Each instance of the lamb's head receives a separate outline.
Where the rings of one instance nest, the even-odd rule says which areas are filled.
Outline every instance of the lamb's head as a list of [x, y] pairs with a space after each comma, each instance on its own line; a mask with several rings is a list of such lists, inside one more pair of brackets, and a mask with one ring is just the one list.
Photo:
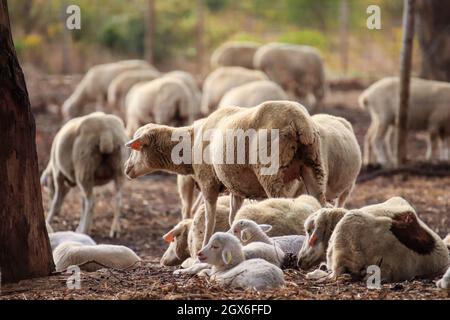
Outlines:
[[157, 171], [168, 169], [167, 167], [172, 164], [171, 155], [171, 151], [173, 142], [171, 141], [173, 128], [164, 125], [148, 124], [141, 127], [135, 132], [133, 139], [125, 145], [132, 150], [128, 159], [125, 164], [125, 174], [131, 179]]
[[201, 249], [198, 253], [198, 258], [201, 262], [210, 264], [214, 266], [218, 269], [228, 269], [238, 264], [244, 260], [244, 254], [242, 250], [241, 244], [238, 238], [229, 233], [221, 232], [216, 232], [210, 239], [206, 246]]
[[267, 224], [258, 224], [252, 220], [246, 219], [241, 219], [234, 222], [228, 232], [234, 235], [240, 239], [241, 243], [245, 245], [254, 241], [258, 238], [259, 239], [258, 235], [261, 233], [265, 233], [269, 232], [272, 228], [272, 226]]
[[348, 210], [337, 208], [330, 209], [328, 208], [324, 208], [315, 212], [306, 219], [304, 224], [306, 237], [302, 247], [299, 252], [298, 257], [298, 266], [302, 269], [308, 270], [326, 259], [326, 254], [328, 243], [335, 226]]
[[161, 259], [160, 264], [166, 266], [173, 266], [181, 264], [184, 260], [190, 257], [188, 246], [188, 234], [190, 227], [192, 223], [192, 219], [185, 219], [181, 221], [173, 228], [167, 233], [163, 237], [164, 240], [170, 244], [168, 248]]
[[76, 95], [72, 95], [64, 102], [61, 108], [62, 113], [64, 121], [66, 122], [71, 119], [77, 117], [81, 116], [82, 114], [83, 105], [81, 103], [81, 99]]

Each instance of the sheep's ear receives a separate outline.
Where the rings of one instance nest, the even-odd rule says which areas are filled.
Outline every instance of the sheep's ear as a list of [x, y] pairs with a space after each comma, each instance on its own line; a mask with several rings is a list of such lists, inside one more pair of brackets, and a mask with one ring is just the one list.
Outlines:
[[314, 247], [316, 244], [318, 239], [317, 232], [318, 231], [314, 231], [310, 237], [309, 242], [310, 243], [308, 243], [310, 247]]
[[141, 151], [142, 149], [143, 144], [141, 139], [140, 137], [132, 140], [125, 144], [125, 146], [132, 149], [137, 151]]
[[268, 233], [272, 228], [272, 226], [268, 224], [260, 224], [259, 226], [262, 230], [263, 232]]
[[222, 256], [223, 262], [227, 265], [229, 265], [232, 261], [232, 255], [230, 250], [226, 249], [225, 248], [222, 252]]
[[241, 235], [240, 236], [242, 241], [245, 242], [249, 241], [251, 237], [251, 234], [249, 230], [247, 229], [249, 228], [246, 228], [241, 231]]
[[163, 236], [163, 239], [168, 243], [170, 243], [174, 241], [174, 230], [172, 230], [170, 231]]

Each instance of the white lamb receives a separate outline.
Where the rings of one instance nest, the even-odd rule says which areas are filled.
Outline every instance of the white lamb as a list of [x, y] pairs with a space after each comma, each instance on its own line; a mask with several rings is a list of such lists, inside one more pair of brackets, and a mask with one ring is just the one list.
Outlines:
[[209, 278], [225, 286], [229, 286], [234, 288], [251, 289], [259, 291], [267, 289], [279, 288], [284, 286], [284, 278], [282, 270], [276, 266], [262, 259], [253, 259], [245, 260], [243, 249], [238, 239], [234, 236], [228, 233], [219, 232], [214, 234], [206, 246], [198, 254], [200, 260], [204, 263], [211, 264], [213, 268], [204, 272], [211, 277]]
[[141, 260], [132, 250], [124, 246], [103, 244], [92, 246], [82, 244], [78, 242], [73, 242], [67, 241], [60, 244], [53, 252], [53, 258], [55, 263], [56, 271], [61, 272], [74, 265], [78, 266], [83, 270], [90, 272], [103, 268], [127, 269], [127, 268], [131, 267]]
[[221, 99], [218, 107], [230, 106], [251, 107], [258, 105], [266, 101], [289, 100], [288, 96], [281, 86], [274, 82], [267, 80], [261, 81], [254, 81], [229, 90]]
[[123, 122], [120, 118], [112, 115], [107, 115], [102, 112], [96, 112], [86, 116], [75, 118], [66, 123], [59, 131], [53, 140], [49, 162], [41, 177], [41, 185], [49, 190], [52, 201], [47, 217], [47, 221], [50, 225], [53, 216], [59, 213], [64, 199], [70, 188], [78, 186], [82, 192], [84, 208], [77, 232], [88, 234], [92, 220], [92, 212], [94, 201], [93, 188], [114, 181], [115, 192], [114, 216], [110, 232], [111, 237], [119, 236], [120, 230], [121, 191], [124, 181], [123, 166], [126, 155], [124, 145], [126, 138]]
[[96, 102], [103, 107], [107, 99], [108, 88], [111, 82], [121, 73], [126, 71], [152, 67], [146, 61], [140, 60], [126, 60], [118, 62], [98, 65], [91, 68], [86, 74], [78, 85], [73, 93], [64, 103], [62, 107], [63, 116], [66, 120], [83, 115], [85, 106], [87, 104]]
[[[450, 135], [450, 107], [447, 103], [450, 99], [450, 83], [415, 78], [411, 79], [410, 98], [408, 113], [408, 130], [413, 131], [419, 131], [426, 130], [429, 137], [428, 142], [427, 159], [431, 159], [433, 155], [437, 158], [439, 148], [441, 160], [449, 159]], [[395, 121], [399, 103], [399, 77], [389, 77], [376, 82], [363, 92], [359, 99], [360, 107], [370, 112], [371, 124], [365, 137], [364, 148], [364, 165], [374, 161], [374, 152], [379, 163], [389, 165], [395, 163], [394, 143], [396, 136]]]
[[88, 245], [96, 245], [96, 242], [89, 236], [84, 234], [78, 233], [71, 231], [61, 231], [59, 232], [49, 233], [49, 238], [52, 249], [53, 250], [60, 244], [67, 241], [81, 243], [79, 244]]

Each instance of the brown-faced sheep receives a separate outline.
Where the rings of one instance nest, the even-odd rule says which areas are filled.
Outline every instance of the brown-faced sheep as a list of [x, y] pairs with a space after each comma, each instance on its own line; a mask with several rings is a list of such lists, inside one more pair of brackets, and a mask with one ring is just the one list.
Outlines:
[[208, 75], [203, 84], [203, 92], [201, 106], [201, 111], [204, 116], [208, 115], [212, 112], [217, 109], [222, 98], [228, 91], [234, 88], [253, 81], [268, 80], [267, 76], [263, 72], [239, 67], [220, 67]]
[[86, 74], [78, 85], [73, 93], [64, 103], [62, 107], [62, 112], [65, 119], [66, 120], [83, 115], [85, 106], [89, 103], [94, 103], [96, 102], [103, 107], [107, 99], [107, 95], [109, 84], [120, 74], [126, 71], [152, 67], [148, 63], [142, 60], [126, 60], [126, 61], [97, 65], [91, 68]]
[[278, 43], [270, 43], [259, 47], [254, 56], [254, 68], [265, 72], [271, 80], [276, 82], [282, 86], [287, 93], [295, 97], [311, 111], [319, 111], [327, 90], [325, 78], [325, 72], [321, 56], [317, 49], [307, 46]]
[[233, 41], [235, 42], [228, 42], [224, 43], [215, 49], [211, 57], [211, 67], [214, 68], [230, 66], [238, 66], [250, 69], [254, 68], [253, 67], [253, 58], [255, 53], [259, 46], [259, 44], [254, 42], [239, 42]]
[[94, 186], [100, 186], [114, 180], [116, 196], [115, 194], [114, 220], [111, 227], [110, 236], [118, 236], [120, 229], [121, 191], [124, 180], [123, 166], [126, 155], [125, 145], [126, 137], [122, 120], [114, 115], [107, 115], [102, 112], [96, 112], [86, 116], [75, 118], [66, 123], [59, 131], [53, 140], [49, 162], [41, 177], [41, 184], [49, 189], [52, 201], [46, 222], [50, 223], [54, 215], [59, 213], [64, 198], [71, 187], [79, 186], [84, 200], [84, 208], [77, 231], [88, 234], [92, 219], [92, 211], [94, 203], [93, 192]]
[[[447, 103], [450, 99], [450, 83], [416, 78], [411, 78], [410, 99], [408, 111], [408, 131], [427, 131], [429, 137], [428, 142], [427, 159], [431, 159], [433, 155], [436, 159], [440, 148], [440, 160], [448, 160], [450, 143], [450, 107]], [[373, 84], [360, 95], [359, 102], [360, 107], [370, 112], [372, 122], [365, 136], [364, 149], [364, 165], [374, 161], [374, 154], [377, 161], [385, 166], [395, 164], [394, 143], [396, 136], [395, 121], [399, 103], [399, 77], [387, 77]]]

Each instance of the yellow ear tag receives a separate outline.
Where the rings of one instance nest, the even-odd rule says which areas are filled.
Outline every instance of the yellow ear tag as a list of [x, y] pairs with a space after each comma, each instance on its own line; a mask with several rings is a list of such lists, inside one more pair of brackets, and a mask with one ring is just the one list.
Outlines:
[[232, 255], [230, 251], [227, 251], [226, 256], [226, 263], [229, 264], [232, 262]]

